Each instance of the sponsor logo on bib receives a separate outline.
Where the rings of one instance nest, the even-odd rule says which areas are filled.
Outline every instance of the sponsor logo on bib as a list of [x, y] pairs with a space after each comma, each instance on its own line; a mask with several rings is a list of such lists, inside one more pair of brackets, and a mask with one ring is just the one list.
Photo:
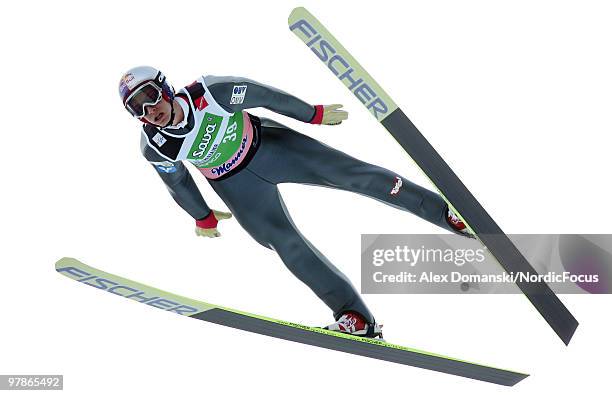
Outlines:
[[[223, 118], [214, 114], [206, 113], [197, 136], [189, 152], [189, 158], [194, 162], [205, 161], [210, 158], [211, 144], [219, 132]], [[215, 150], [219, 146], [213, 145]]]

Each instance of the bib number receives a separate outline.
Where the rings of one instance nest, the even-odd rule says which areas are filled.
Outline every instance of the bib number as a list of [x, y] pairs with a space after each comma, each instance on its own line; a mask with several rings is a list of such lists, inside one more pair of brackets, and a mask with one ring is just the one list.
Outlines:
[[226, 134], [223, 139], [223, 143], [227, 143], [229, 141], [235, 141], [236, 139], [236, 130], [238, 126], [236, 122], [234, 121], [227, 129]]

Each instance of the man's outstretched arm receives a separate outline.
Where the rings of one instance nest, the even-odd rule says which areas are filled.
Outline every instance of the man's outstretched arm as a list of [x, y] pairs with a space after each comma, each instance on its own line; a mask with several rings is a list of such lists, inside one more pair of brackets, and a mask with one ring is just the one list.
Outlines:
[[338, 124], [347, 117], [347, 113], [340, 109], [340, 105], [325, 106], [321, 105], [312, 105], [294, 96], [276, 88], [246, 78], [226, 76], [222, 77], [216, 76], [209, 76], [205, 78], [206, 84], [216, 101], [228, 111], [235, 112], [251, 108], [262, 107], [283, 115], [293, 118], [306, 123], [321, 124]]

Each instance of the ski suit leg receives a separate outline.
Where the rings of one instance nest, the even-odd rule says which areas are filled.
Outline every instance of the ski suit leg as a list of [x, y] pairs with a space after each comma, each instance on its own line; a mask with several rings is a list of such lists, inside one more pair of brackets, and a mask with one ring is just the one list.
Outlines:
[[249, 170], [250, 163], [246, 168], [226, 179], [218, 181], [208, 180], [212, 187], [227, 205], [241, 226], [260, 244], [276, 251], [289, 270], [312, 290], [333, 312], [336, 319], [347, 311], [355, 311], [360, 313], [370, 322], [374, 321], [373, 316], [348, 278], [341, 272], [308, 241], [297, 229], [290, 217], [276, 185], [265, 180]]
[[[446, 219], [447, 204], [440, 195], [415, 184], [384, 168], [364, 162], [268, 119], [262, 119], [262, 140], [261, 145], [249, 168], [263, 178], [275, 184], [287, 182], [293, 183], [310, 184], [340, 189], [353, 192], [373, 198], [393, 207], [410, 212], [434, 224], [452, 232], [456, 232], [448, 223]], [[401, 179], [401, 187], [397, 181]]]

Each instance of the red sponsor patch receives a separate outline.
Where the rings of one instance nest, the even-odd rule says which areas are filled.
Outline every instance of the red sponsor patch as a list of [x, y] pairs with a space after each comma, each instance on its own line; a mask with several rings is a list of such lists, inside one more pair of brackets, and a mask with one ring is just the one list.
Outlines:
[[194, 103], [196, 107], [198, 110], [202, 110], [209, 105], [203, 96], [197, 99], [196, 99]]

